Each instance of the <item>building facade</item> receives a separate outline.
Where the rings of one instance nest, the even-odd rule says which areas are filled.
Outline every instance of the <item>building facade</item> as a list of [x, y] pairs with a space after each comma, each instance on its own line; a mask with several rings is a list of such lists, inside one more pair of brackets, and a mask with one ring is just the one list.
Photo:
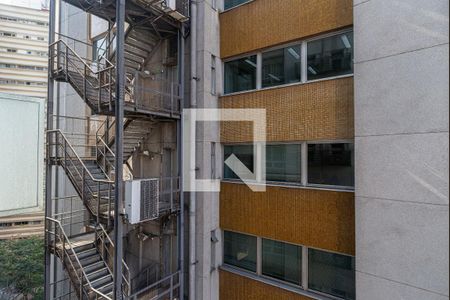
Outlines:
[[49, 14], [48, 9], [34, 9], [12, 5], [0, 4], [0, 92], [16, 94], [42, 98], [46, 98], [48, 72], [47, 71], [48, 62], [47, 58], [48, 42], [48, 22]]
[[[125, 23], [118, 19], [116, 1], [52, 0], [56, 46], [50, 47], [50, 94], [52, 129], [48, 134], [49, 145], [57, 147], [48, 153], [47, 180], [47, 294], [49, 299], [98, 298], [221, 300], [260, 299], [369, 299], [448, 299], [448, 122], [448, 2], [440, 0], [407, 3], [378, 0], [211, 0], [189, 1], [124, 1]], [[266, 141], [253, 142], [254, 128], [250, 122], [196, 122], [195, 159], [185, 164], [183, 137], [186, 133], [183, 110], [202, 109], [264, 109], [266, 113]], [[266, 170], [266, 192], [255, 192], [241, 180], [243, 174], [225, 162], [236, 156], [247, 171]], [[184, 177], [220, 180], [220, 191], [194, 192], [184, 186]], [[64, 241], [73, 245], [70, 265], [60, 244]], [[143, 182], [149, 182], [136, 201], [132, 195]], [[125, 118], [115, 107], [122, 96]], [[262, 167], [257, 153], [265, 153], [266, 163]], [[73, 267], [86, 271], [76, 278]], [[123, 96], [117, 87], [123, 81]], [[158, 209], [170, 203], [170, 209]], [[116, 264], [123, 259], [122, 270]], [[124, 185], [124, 192], [114, 193]]]

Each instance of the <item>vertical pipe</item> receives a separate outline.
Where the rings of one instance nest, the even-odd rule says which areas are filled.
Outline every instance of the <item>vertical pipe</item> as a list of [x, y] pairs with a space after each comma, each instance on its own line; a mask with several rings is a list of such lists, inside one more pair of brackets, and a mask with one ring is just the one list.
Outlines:
[[[196, 195], [195, 191], [190, 193], [189, 216], [189, 300], [196, 300], [196, 263]], [[197, 1], [191, 1], [191, 40], [190, 59], [191, 73], [190, 80], [191, 84], [190, 89], [190, 105], [191, 109], [197, 109], [197, 103], [196, 99], [197, 93]], [[191, 182], [195, 183], [196, 172], [195, 161], [196, 154], [194, 151], [190, 151], [191, 155], [190, 160], [190, 170], [189, 170]], [[196, 136], [195, 124], [190, 124], [190, 137], [192, 138]], [[191, 186], [190, 190], [194, 190]]]
[[[180, 281], [180, 299], [184, 299], [184, 280], [185, 264], [184, 255], [185, 251], [184, 242], [185, 217], [184, 212], [184, 200], [183, 177], [183, 165], [182, 160], [183, 146], [181, 134], [182, 134], [182, 129], [183, 119], [177, 121], [177, 134], [178, 164], [179, 174], [180, 196], [180, 211], [178, 225], [178, 236], [179, 240], [178, 245], [179, 250], [178, 255], [180, 274], [179, 283]], [[179, 75], [180, 89], [179, 96], [181, 97], [180, 106], [180, 110], [184, 109], [185, 75], [185, 37], [184, 39], [185, 30], [184, 23], [179, 32]]]
[[117, 26], [116, 41], [116, 92], [115, 111], [116, 125], [115, 144], [116, 148], [115, 175], [115, 191], [114, 222], [114, 241], [115, 245], [114, 252], [114, 268], [113, 272], [114, 280], [114, 300], [122, 299], [122, 270], [123, 248], [123, 224], [121, 218], [122, 213], [123, 195], [123, 143], [124, 95], [125, 78], [124, 67], [124, 40], [125, 4], [125, 0], [116, 0], [116, 22]]
[[[45, 199], [45, 216], [46, 218], [51, 216], [52, 208], [52, 167], [50, 163], [50, 147], [47, 147], [46, 160]], [[51, 74], [53, 58], [49, 56], [48, 77], [47, 104], [47, 130], [53, 130], [53, 113], [54, 81]], [[51, 297], [50, 281], [51, 271], [51, 258], [48, 246], [50, 239], [47, 226], [48, 222], [44, 222], [46, 227], [45, 240], [45, 275], [44, 273], [45, 282], [44, 291], [45, 299], [50, 299]], [[56, 0], [50, 0], [49, 32], [49, 44], [54, 43], [55, 33], [56, 10], [55, 3]], [[47, 144], [50, 142], [47, 139]], [[51, 54], [50, 50], [49, 54]]]

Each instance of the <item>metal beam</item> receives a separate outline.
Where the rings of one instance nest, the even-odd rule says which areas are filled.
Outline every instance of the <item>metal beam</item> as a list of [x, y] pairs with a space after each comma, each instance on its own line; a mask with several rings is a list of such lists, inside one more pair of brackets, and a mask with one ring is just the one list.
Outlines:
[[122, 299], [122, 283], [123, 237], [123, 222], [122, 218], [123, 198], [123, 136], [124, 105], [125, 89], [125, 73], [124, 54], [125, 32], [125, 0], [116, 0], [116, 22], [117, 26], [116, 39], [116, 91], [115, 112], [116, 124], [115, 133], [116, 144], [115, 150], [116, 154], [115, 169], [115, 190], [114, 223], [114, 241], [115, 245], [113, 279], [114, 277], [114, 300]]
[[[51, 217], [52, 211], [52, 164], [50, 163], [51, 151], [51, 146], [47, 147], [46, 162], [45, 197], [45, 217]], [[51, 73], [53, 61], [53, 54], [50, 50], [49, 54], [48, 71], [47, 109], [47, 130], [53, 130], [53, 121], [54, 85], [54, 81]], [[45, 280], [44, 291], [45, 299], [51, 299], [51, 291], [50, 287], [51, 273], [51, 258], [48, 246], [50, 239], [49, 233], [47, 233], [47, 218], [44, 223], [45, 229], [45, 275], [44, 273]], [[56, 17], [56, 0], [50, 0], [49, 32], [49, 39], [48, 37], [49, 45], [53, 43], [55, 39]], [[47, 140], [48, 146], [51, 142]]]
[[[183, 172], [183, 166], [182, 159], [183, 151], [182, 134], [183, 126], [182, 128], [183, 120], [181, 116], [181, 119], [177, 121], [177, 139], [178, 159], [178, 163], [180, 182], [180, 211], [178, 223], [178, 246], [179, 250], [178, 253], [179, 257], [178, 258], [180, 273], [180, 280], [179, 299], [185, 299], [184, 294], [184, 288], [185, 284], [184, 280], [185, 276], [185, 261], [184, 257], [185, 253], [185, 241], [184, 243], [185, 235], [185, 212], [184, 214], [185, 207], [184, 203]], [[184, 98], [185, 90], [184, 92], [185, 84], [185, 47], [184, 26], [183, 24], [179, 31], [178, 42], [178, 62], [179, 68], [178, 72], [180, 87], [180, 92], [181, 100], [180, 107], [183, 111], [185, 104]]]

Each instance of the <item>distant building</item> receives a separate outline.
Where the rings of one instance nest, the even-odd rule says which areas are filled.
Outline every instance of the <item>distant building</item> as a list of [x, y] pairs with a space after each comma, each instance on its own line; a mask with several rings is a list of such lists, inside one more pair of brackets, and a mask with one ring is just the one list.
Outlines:
[[3, 92], [42, 98], [46, 97], [47, 87], [47, 68], [48, 62], [47, 58], [48, 48], [48, 21], [49, 13], [43, 4], [43, 9], [34, 9], [4, 4], [0, 4], [0, 92]]

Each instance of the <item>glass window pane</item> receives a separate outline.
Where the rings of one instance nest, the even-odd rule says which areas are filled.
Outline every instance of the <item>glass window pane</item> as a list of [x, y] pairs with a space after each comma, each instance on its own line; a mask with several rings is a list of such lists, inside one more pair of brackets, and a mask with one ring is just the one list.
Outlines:
[[285, 144], [287, 145], [267, 145], [266, 150], [266, 177], [267, 181], [292, 182], [297, 183], [301, 183], [301, 145]]
[[301, 76], [301, 49], [299, 45], [268, 52], [262, 54], [262, 88], [286, 84], [300, 82]]
[[320, 251], [319, 250], [309, 249], [309, 259], [308, 263], [309, 267], [309, 288], [321, 292], [345, 299], [355, 299], [355, 263], [353, 257]]
[[226, 10], [234, 7], [239, 5], [251, 1], [249, 0], [224, 0], [224, 9]]
[[302, 252], [301, 247], [280, 242], [263, 239], [262, 274], [268, 276], [299, 285], [301, 285], [301, 256]]
[[257, 241], [256, 237], [249, 236], [242, 234], [225, 231], [224, 234], [224, 263], [248, 270], [256, 273], [256, 259], [257, 253], [256, 249], [257, 245]]
[[[224, 146], [224, 162], [233, 154], [252, 172], [254, 172], [254, 145], [237, 145], [233, 146]], [[224, 179], [239, 179], [239, 177], [224, 163]]]
[[243, 91], [256, 89], [256, 82], [257, 60], [256, 55], [224, 63], [225, 65], [225, 93], [231, 93]]
[[341, 143], [337, 144], [308, 144], [308, 183], [314, 184], [333, 185], [350, 187], [354, 187], [354, 148], [353, 144], [347, 143]]
[[353, 73], [353, 33], [350, 32], [314, 41], [308, 42], [307, 46], [308, 74], [308, 80], [318, 79], [322, 78], [349, 74]]

